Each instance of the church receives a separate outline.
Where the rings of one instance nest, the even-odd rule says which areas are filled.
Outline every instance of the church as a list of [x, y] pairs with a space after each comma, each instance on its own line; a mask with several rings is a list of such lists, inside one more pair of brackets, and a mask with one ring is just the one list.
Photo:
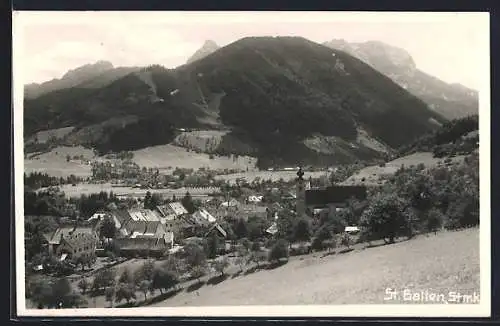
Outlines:
[[302, 216], [307, 215], [312, 217], [316, 216], [321, 212], [334, 213], [346, 207], [348, 200], [352, 198], [360, 200], [365, 200], [367, 197], [367, 190], [365, 186], [339, 185], [334, 185], [321, 188], [311, 188], [310, 183], [305, 181], [303, 177], [304, 173], [300, 167], [297, 175], [296, 198], [297, 196], [296, 209], [297, 216]]

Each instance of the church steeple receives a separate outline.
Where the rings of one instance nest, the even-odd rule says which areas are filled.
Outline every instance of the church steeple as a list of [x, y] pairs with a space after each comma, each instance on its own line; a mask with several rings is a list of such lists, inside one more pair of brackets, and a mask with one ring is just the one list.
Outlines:
[[302, 217], [305, 213], [305, 184], [303, 176], [304, 176], [304, 172], [300, 166], [299, 169], [297, 173], [298, 178], [296, 179], [297, 181], [296, 194], [296, 212], [298, 217]]

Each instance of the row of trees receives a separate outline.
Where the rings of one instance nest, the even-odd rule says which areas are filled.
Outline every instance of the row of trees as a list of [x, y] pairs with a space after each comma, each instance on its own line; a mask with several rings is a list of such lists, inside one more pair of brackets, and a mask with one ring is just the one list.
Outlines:
[[75, 184], [83, 181], [83, 178], [75, 176], [76, 175], [71, 175], [65, 178], [61, 177], [57, 177], [51, 176], [45, 173], [37, 172], [32, 172], [28, 174], [24, 173], [24, 186], [30, 189], [35, 190], [42, 188], [59, 186], [66, 184]]

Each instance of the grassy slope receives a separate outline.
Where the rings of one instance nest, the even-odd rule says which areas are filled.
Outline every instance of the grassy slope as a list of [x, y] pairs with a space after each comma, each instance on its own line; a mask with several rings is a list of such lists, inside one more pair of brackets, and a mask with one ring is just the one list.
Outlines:
[[204, 286], [196, 292], [182, 292], [173, 297], [153, 306], [198, 306], [243, 305], [310, 304], [364, 304], [399, 303], [383, 301], [386, 288], [402, 289], [407, 288], [417, 291], [427, 290], [447, 294], [449, 290], [468, 294], [479, 290], [479, 229], [471, 229], [466, 231], [441, 233], [437, 235], [424, 236], [392, 245], [366, 249], [345, 254], [329, 256], [321, 258], [321, 254], [309, 255], [302, 260], [293, 258], [288, 264], [273, 270], [263, 270], [243, 277], [231, 278], [215, 286]]
[[91, 175], [91, 166], [78, 161], [74, 161], [66, 162], [66, 156], [69, 155], [72, 157], [76, 155], [83, 155], [86, 159], [90, 160], [94, 158], [93, 152], [80, 146], [75, 147], [58, 147], [47, 153], [40, 154], [35, 157], [24, 160], [24, 172], [28, 174], [31, 172], [39, 172], [46, 173], [52, 176], [62, 177], [66, 177], [72, 174], [76, 176], [86, 177]]
[[134, 161], [141, 166], [150, 167], [167, 168], [168, 166], [198, 169], [200, 167], [209, 167], [212, 169], [241, 169], [246, 170], [247, 166], [249, 170], [255, 169], [256, 159], [249, 157], [240, 157], [234, 162], [232, 158], [215, 156], [211, 160], [208, 154], [198, 154], [191, 151], [189, 152], [184, 148], [172, 145], [158, 145], [134, 151]]
[[[344, 181], [343, 184], [355, 184], [376, 185], [381, 177], [388, 176], [393, 174], [404, 165], [405, 167], [409, 167], [412, 165], [417, 165], [421, 163], [428, 167], [436, 167], [439, 162], [443, 162], [446, 158], [434, 158], [432, 153], [428, 152], [418, 152], [413, 154], [401, 157], [387, 163], [383, 167], [376, 165], [366, 167], [361, 170]], [[457, 156], [452, 158], [452, 162], [457, 163], [463, 162], [465, 156]], [[365, 178], [364, 182], [361, 180]]]

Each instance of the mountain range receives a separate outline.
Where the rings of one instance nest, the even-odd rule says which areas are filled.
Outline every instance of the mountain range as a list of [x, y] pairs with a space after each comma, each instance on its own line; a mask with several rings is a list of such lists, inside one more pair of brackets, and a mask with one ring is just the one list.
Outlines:
[[[390, 78], [399, 85], [428, 104], [430, 108], [449, 119], [456, 119], [466, 116], [478, 114], [478, 92], [474, 90], [457, 83], [450, 84], [445, 82], [418, 69], [412, 57], [406, 50], [377, 41], [370, 41], [359, 43], [351, 43], [341, 39], [334, 39], [322, 44], [333, 49], [341, 50], [363, 61]], [[209, 40], [188, 60], [188, 63], [198, 60], [218, 50], [219, 46], [213, 41]]]
[[[209, 150], [220, 155], [230, 153], [257, 156], [261, 167], [289, 164], [333, 164], [380, 158], [447, 121], [447, 117], [436, 108], [430, 109], [426, 102], [376, 68], [347, 50], [319, 44], [300, 37], [247, 37], [220, 48], [210, 40], [182, 66], [175, 69], [167, 69], [157, 65], [140, 68], [115, 68], [104, 62], [71, 71], [57, 81], [65, 87], [43, 93], [37, 97], [25, 97], [24, 129], [26, 140], [41, 130], [76, 127], [60, 141], [69, 145], [79, 144], [92, 147], [101, 152], [131, 150], [172, 142], [183, 129], [218, 130], [225, 134], [217, 145]], [[412, 60], [396, 55], [395, 66], [409, 68]]]

